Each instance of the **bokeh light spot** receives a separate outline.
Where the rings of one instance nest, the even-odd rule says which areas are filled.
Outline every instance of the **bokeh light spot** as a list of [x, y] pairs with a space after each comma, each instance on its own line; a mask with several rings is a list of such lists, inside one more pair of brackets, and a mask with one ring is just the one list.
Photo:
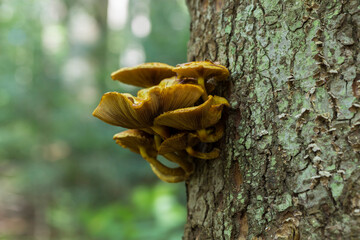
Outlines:
[[58, 53], [61, 48], [64, 42], [64, 34], [60, 25], [51, 25], [46, 27], [45, 27], [42, 34], [42, 44], [45, 50], [51, 53]]
[[128, 0], [109, 0], [108, 4], [107, 15], [107, 22], [110, 29], [117, 30], [121, 30], [124, 26], [126, 24], [128, 12]]
[[133, 46], [135, 47], [130, 47], [126, 49], [124, 53], [120, 56], [120, 65], [124, 67], [128, 67], [137, 65], [144, 62], [145, 60], [145, 53], [143, 49], [139, 46]]
[[143, 38], [149, 35], [151, 31], [151, 24], [148, 17], [143, 15], [138, 15], [136, 16], [135, 16], [131, 23], [131, 25], [132, 33], [136, 36], [140, 38]]
[[71, 40], [77, 43], [88, 44], [93, 44], [98, 40], [99, 36], [99, 31], [100, 31], [96, 22], [94, 18], [84, 11], [79, 9], [74, 9], [76, 10], [71, 11], [70, 20], [69, 35]]

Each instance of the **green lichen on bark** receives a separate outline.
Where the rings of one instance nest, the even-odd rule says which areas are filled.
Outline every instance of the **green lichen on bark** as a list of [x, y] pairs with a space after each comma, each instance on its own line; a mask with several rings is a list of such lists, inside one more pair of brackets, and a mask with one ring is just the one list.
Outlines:
[[[188, 60], [200, 60], [209, 59], [227, 65], [231, 73], [229, 82], [220, 83], [216, 91], [228, 99], [231, 106], [226, 115], [226, 136], [220, 144], [222, 151], [221, 157], [217, 160], [197, 162], [197, 170], [187, 185], [188, 195], [188, 220], [185, 230], [184, 239], [303, 239], [354, 239], [360, 235], [360, 139], [360, 107], [356, 107], [360, 102], [357, 93], [357, 83], [360, 79], [360, 1], [317, 1], [295, 0], [282, 1], [260, 0], [252, 1], [188, 0], [191, 17], [191, 37], [188, 50]], [[222, 2], [220, 11], [214, 6]]]

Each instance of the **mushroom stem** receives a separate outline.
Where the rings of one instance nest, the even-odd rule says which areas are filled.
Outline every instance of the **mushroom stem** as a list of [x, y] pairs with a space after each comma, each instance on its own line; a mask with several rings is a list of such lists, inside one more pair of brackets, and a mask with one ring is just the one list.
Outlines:
[[147, 161], [151, 164], [161, 173], [167, 175], [180, 175], [185, 174], [184, 170], [181, 168], [180, 167], [176, 168], [170, 168], [164, 165], [155, 158], [148, 155], [148, 154], [145, 148], [141, 146], [140, 145], [139, 149], [141, 156]]
[[170, 183], [175, 183], [185, 181], [187, 178], [185, 174], [179, 175], [170, 175], [162, 173], [155, 167], [151, 164], [150, 165], [150, 166], [155, 175], [160, 179], [165, 182]]
[[191, 147], [189, 145], [186, 149], [187, 153], [192, 156], [198, 158], [207, 160], [208, 159], [213, 159], [218, 157], [220, 153], [220, 150], [218, 148], [214, 148], [211, 152], [207, 153], [204, 153], [196, 151]]
[[215, 125], [215, 129], [211, 134], [211, 131], [209, 130], [203, 129], [197, 130], [197, 135], [201, 142], [216, 142], [222, 138], [224, 133], [224, 127], [223, 123], [219, 123]]
[[194, 171], [194, 163], [190, 161], [186, 160], [188, 159], [183, 159], [178, 156], [174, 153], [167, 153], [162, 155], [170, 161], [179, 164], [182, 169], [186, 172], [186, 175], [190, 176]]
[[157, 150], [159, 150], [162, 140], [160, 136], [156, 134], [155, 133], [154, 138], [156, 149]]
[[199, 138], [203, 143], [205, 139], [206, 140], [208, 136], [208, 133], [206, 129], [199, 129], [198, 131], [197, 129], [197, 134]]
[[167, 137], [171, 137], [170, 136], [168, 129], [165, 127], [157, 125], [152, 126], [151, 128], [153, 131], [164, 139], [169, 138]]
[[208, 98], [208, 96], [205, 85], [205, 80], [203, 76], [199, 76], [198, 79], [198, 84], [202, 87], [204, 91], [202, 95], [202, 98], [205, 102]]

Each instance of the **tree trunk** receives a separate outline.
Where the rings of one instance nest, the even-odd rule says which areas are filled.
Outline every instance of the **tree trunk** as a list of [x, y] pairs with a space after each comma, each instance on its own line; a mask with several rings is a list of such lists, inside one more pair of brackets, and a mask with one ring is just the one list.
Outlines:
[[225, 113], [226, 125], [226, 136], [218, 145], [223, 150], [220, 158], [208, 161], [197, 160], [197, 170], [187, 184], [188, 202], [188, 217], [183, 239], [360, 239], [360, 45], [360, 2], [356, 0], [345, 1], [265, 0], [224, 1], [220, 0], [187, 0], [191, 18], [191, 35], [188, 51], [188, 61], [209, 59], [227, 66], [231, 73], [230, 81], [220, 84], [216, 94], [226, 96], [232, 107]]

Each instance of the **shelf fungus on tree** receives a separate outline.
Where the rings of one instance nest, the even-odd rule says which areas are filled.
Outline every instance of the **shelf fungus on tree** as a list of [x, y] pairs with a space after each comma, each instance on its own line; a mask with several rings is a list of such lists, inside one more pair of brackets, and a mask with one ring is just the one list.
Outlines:
[[183, 78], [190, 77], [196, 78], [199, 85], [203, 88], [205, 92], [204, 92], [202, 97], [204, 101], [207, 99], [207, 92], [205, 87], [206, 85], [206, 81], [211, 78], [217, 81], [221, 81], [226, 80], [229, 76], [229, 72], [226, 67], [219, 64], [214, 63], [210, 61], [194, 61], [196, 62], [191, 62], [177, 65], [172, 71], [176, 72], [179, 78]]
[[[135, 97], [127, 93], [109, 92], [104, 94], [99, 104], [93, 112], [94, 116], [109, 124], [130, 129], [114, 135], [114, 140], [121, 146], [141, 155], [149, 164], [154, 173], [163, 181], [173, 183], [187, 180], [194, 171], [195, 166], [193, 158], [208, 159], [218, 158], [220, 151], [217, 147], [208, 152], [197, 151], [202, 148], [200, 144], [217, 142], [224, 135], [224, 125], [221, 119], [224, 106], [229, 107], [228, 101], [223, 97], [208, 95], [206, 90], [211, 91], [214, 87], [208, 80], [223, 81], [229, 76], [229, 72], [224, 66], [207, 61], [180, 64], [175, 68], [166, 64], [158, 63], [147, 63], [131, 68], [124, 68], [112, 73], [111, 77], [124, 83], [142, 87]], [[160, 154], [166, 159], [179, 165], [177, 168], [169, 168], [157, 159]]]

